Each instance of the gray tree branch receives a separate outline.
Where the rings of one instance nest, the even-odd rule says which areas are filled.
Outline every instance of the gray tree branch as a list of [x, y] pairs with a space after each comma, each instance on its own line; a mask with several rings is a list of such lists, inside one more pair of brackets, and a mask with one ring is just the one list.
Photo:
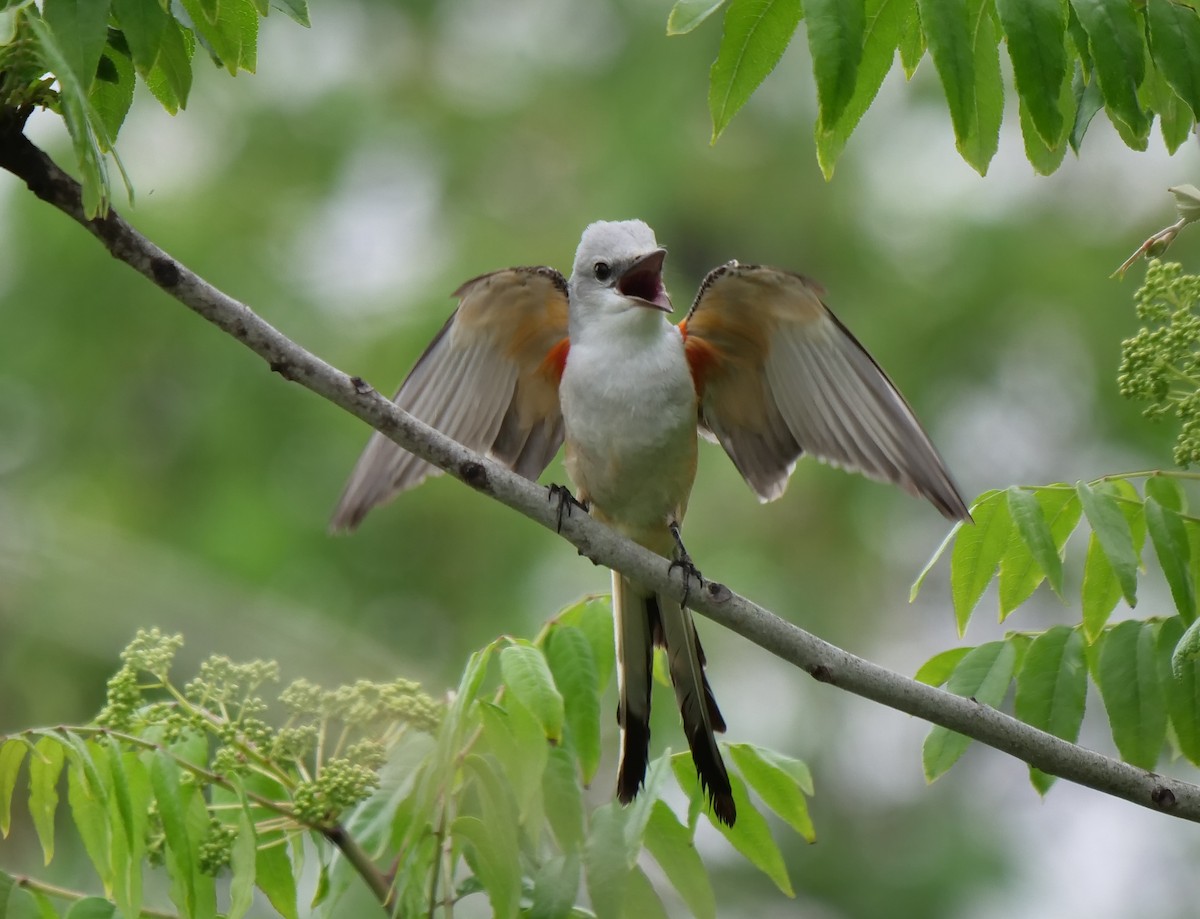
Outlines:
[[[113, 211], [89, 221], [83, 213], [79, 185], [24, 136], [22, 112], [0, 110], [0, 166], [23, 180], [32, 192], [72, 218], [99, 239], [115, 258], [129, 265], [188, 308], [232, 336], [265, 360], [271, 370], [343, 408], [402, 446], [474, 488], [551, 530], [557, 526], [557, 507], [544, 488], [467, 449], [405, 413], [360, 378], [346, 375], [287, 338], [246, 306], [215, 288], [141, 235]], [[697, 611], [810, 674], [815, 679], [961, 733], [1056, 776], [1166, 814], [1200, 823], [1200, 786], [1158, 775], [1070, 743], [1034, 728], [988, 706], [915, 681], [835, 647], [712, 581], [688, 594], [688, 604]], [[657, 589], [683, 592], [682, 574], [670, 571], [665, 560], [579, 512], [564, 519], [561, 534], [587, 557]]]

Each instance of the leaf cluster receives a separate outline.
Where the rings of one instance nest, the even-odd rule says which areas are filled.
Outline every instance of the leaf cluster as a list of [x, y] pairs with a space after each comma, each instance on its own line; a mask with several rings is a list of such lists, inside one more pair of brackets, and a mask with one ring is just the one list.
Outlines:
[[[1084, 716], [1089, 675], [1100, 691], [1117, 751], [1130, 763], [1152, 770], [1167, 747], [1200, 765], [1200, 628], [1197, 624], [1197, 586], [1200, 575], [1200, 518], [1189, 514], [1181, 473], [1155, 472], [1111, 476], [1095, 481], [1032, 487], [1015, 486], [981, 495], [971, 508], [974, 525], [957, 525], [913, 586], [914, 597], [937, 558], [950, 551], [950, 587], [960, 635], [989, 585], [996, 582], [1000, 620], [1005, 621], [1045, 581], [1060, 598], [1067, 599], [1064, 557], [1071, 534], [1090, 528], [1078, 595], [1082, 620], [1074, 626], [1059, 625], [1042, 632], [1012, 632], [1003, 640], [945, 651], [926, 661], [915, 678], [999, 708], [1015, 680], [1014, 715], [1030, 724], [1074, 743]], [[1130, 609], [1137, 605], [1139, 583], [1148, 557], [1147, 542], [1169, 587], [1175, 612], [1110, 624], [1110, 617], [1122, 599]], [[935, 726], [926, 739], [923, 754], [926, 777], [932, 781], [951, 767], [970, 744], [966, 736]], [[1044, 794], [1055, 778], [1031, 767], [1031, 781]], [[1132, 482], [1142, 479], [1145, 491], [1140, 494]]]
[[709, 102], [715, 140], [782, 57], [800, 22], [804, 20], [819, 102], [815, 133], [819, 164], [827, 177], [898, 56], [908, 79], [928, 52], [945, 92], [958, 152], [983, 175], [997, 150], [1005, 99], [999, 45], [1003, 39], [1012, 65], [1025, 153], [1038, 173], [1050, 174], [1060, 166], [1068, 146], [1077, 153], [1094, 115], [1102, 108], [1128, 146], [1144, 151], [1156, 116], [1167, 148], [1173, 153], [1186, 139], [1200, 111], [1200, 17], [1193, 6], [1174, 0], [1141, 0], [1131, 3], [1102, 0], [805, 0], [678, 0], [668, 17], [667, 34], [687, 33], [725, 5], [723, 36], [710, 76]]
[[[601, 761], [601, 698], [614, 670], [611, 604], [596, 598], [572, 606], [550, 621], [534, 642], [502, 637], [472, 656], [456, 692], [441, 706], [406, 679], [383, 684], [364, 681], [330, 690], [297, 679], [267, 703], [263, 690], [280, 679], [276, 663], [211, 656], [182, 687], [170, 675], [182, 639], [153, 630], [140, 632], [122, 654], [122, 666], [109, 681], [106, 704], [93, 725], [28, 730], [0, 740], [0, 833], [10, 833], [12, 800], [24, 765], [28, 783], [28, 811], [48, 865], [55, 854], [55, 822], [64, 774], [70, 816], [104, 890], [103, 897], [89, 897], [0, 873], [0, 917], [31, 905], [43, 916], [58, 915], [49, 896], [71, 896], [70, 917], [86, 907], [100, 917], [142, 915], [145, 867], [164, 867], [173, 904], [184, 917], [244, 916], [258, 889], [282, 917], [302, 915], [297, 893], [306, 851], [318, 850], [320, 880], [310, 910], [333, 917], [350, 887], [364, 881], [394, 916], [449, 914], [460, 899], [482, 897], [496, 916], [665, 915], [662, 900], [638, 862], [645, 849], [696, 917], [716, 916], [714, 889], [693, 842], [699, 819], [708, 806], [687, 753], [654, 760], [643, 790], [629, 808], [612, 801], [589, 807], [587, 790]], [[733, 829], [711, 820], [734, 848], [791, 896], [792, 884], [761, 807], [773, 811], [806, 840], [815, 839], [806, 800], [814, 791], [804, 763], [749, 744], [726, 744], [739, 820]], [[690, 802], [682, 819], [663, 800], [672, 773]], [[576, 904], [586, 888], [590, 912]]]
[[135, 82], [140, 78], [161, 105], [173, 115], [186, 106], [193, 79], [193, 57], [198, 46], [218, 66], [232, 74], [255, 70], [258, 21], [274, 6], [301, 24], [308, 26], [307, 0], [46, 0], [38, 6], [31, 0], [0, 0], [0, 110], [24, 111], [39, 106], [51, 109], [63, 117], [70, 136], [83, 187], [85, 211], [89, 217], [106, 212], [109, 195], [109, 174], [105, 155], [113, 153], [117, 137], [132, 102]]

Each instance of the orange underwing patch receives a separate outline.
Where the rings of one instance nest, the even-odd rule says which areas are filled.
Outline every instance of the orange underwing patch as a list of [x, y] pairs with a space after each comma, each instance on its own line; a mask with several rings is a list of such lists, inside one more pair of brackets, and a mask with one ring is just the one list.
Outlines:
[[689, 337], [687, 330], [687, 320], [685, 319], [678, 325], [684, 340], [686, 357], [698, 396], [703, 396], [704, 387], [711, 370], [718, 360], [719, 356], [715, 347], [702, 339], [694, 336]]
[[556, 383], [560, 382], [565, 367], [570, 345], [569, 339], [563, 338], [548, 352], [542, 362], [540, 371]]

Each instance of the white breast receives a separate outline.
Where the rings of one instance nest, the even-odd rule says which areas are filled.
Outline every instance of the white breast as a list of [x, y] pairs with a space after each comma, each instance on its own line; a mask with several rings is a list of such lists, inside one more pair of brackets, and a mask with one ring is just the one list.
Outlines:
[[695, 472], [697, 412], [696, 396], [679, 329], [658, 317], [652, 334], [586, 336], [583, 341], [572, 341], [560, 388], [567, 443], [568, 471], [576, 486], [605, 517], [631, 532], [660, 527], [685, 505]]

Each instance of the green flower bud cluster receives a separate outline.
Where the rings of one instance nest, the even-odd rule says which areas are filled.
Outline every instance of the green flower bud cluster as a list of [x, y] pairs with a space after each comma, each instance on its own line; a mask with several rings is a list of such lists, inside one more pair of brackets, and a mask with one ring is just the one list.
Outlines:
[[207, 875], [214, 876], [225, 866], [230, 863], [233, 843], [237, 834], [236, 828], [224, 824], [214, 817], [210, 817], [210, 822], [206, 833], [198, 848], [200, 870]]
[[155, 723], [161, 714], [153, 705], [149, 711], [143, 709], [143, 688], [139, 679], [139, 673], [148, 672], [164, 684], [167, 680], [169, 671], [183, 640], [181, 635], [164, 636], [158, 628], [147, 630], [139, 630], [128, 646], [121, 652], [122, 666], [108, 681], [106, 689], [106, 703], [97, 718], [97, 723], [114, 730], [129, 731], [139, 724]]
[[298, 820], [310, 825], [325, 825], [336, 820], [339, 814], [366, 799], [379, 785], [378, 771], [382, 767], [385, 756], [383, 746], [372, 741], [363, 741], [348, 748], [344, 756], [327, 760], [314, 780], [299, 784], [293, 795], [293, 806]]
[[1184, 274], [1180, 265], [1152, 260], [1148, 266], [1145, 281], [1135, 297], [1136, 314], [1146, 324], [1136, 335], [1122, 343], [1122, 357], [1118, 377], [1119, 389], [1123, 396], [1148, 403], [1143, 415], [1156, 420], [1174, 416], [1182, 427], [1174, 451], [1174, 462], [1184, 467], [1200, 461], [1200, 317], [1196, 311], [1200, 303], [1200, 276]]
[[[140, 630], [122, 654], [122, 666], [109, 682], [106, 703], [98, 718], [100, 725], [178, 750], [186, 747], [204, 760], [180, 771], [180, 782], [204, 786], [213, 781], [227, 787], [236, 776], [261, 775], [279, 783], [284, 796], [290, 795], [295, 821], [312, 826], [326, 825], [369, 796], [377, 787], [388, 748], [407, 728], [434, 731], [442, 717], [441, 707], [413, 681], [399, 679], [388, 682], [361, 681], [329, 690], [304, 679], [291, 683], [278, 696], [288, 716], [278, 730], [268, 722], [268, 701], [256, 694], [264, 684], [280, 680], [278, 663], [261, 659], [239, 664], [223, 656], [211, 656], [180, 692], [168, 676], [182, 641], [180, 637]], [[214, 818], [199, 854], [203, 870], [213, 874], [227, 863], [235, 831]], [[162, 859], [164, 844], [162, 822], [152, 809], [147, 831], [147, 852], [152, 859]]]
[[213, 704], [240, 704], [266, 682], [279, 682], [279, 664], [274, 661], [256, 660], [240, 664], [222, 655], [214, 655], [202, 663], [199, 674], [184, 687], [184, 694], [197, 705], [205, 706]]
[[431, 697], [420, 691], [420, 684], [410, 680], [400, 679], [385, 683], [362, 680], [330, 690], [324, 690], [318, 685], [302, 679], [291, 683], [280, 695], [280, 701], [297, 717], [311, 717], [340, 720], [345, 724], [367, 729], [385, 722], [405, 722], [417, 729], [431, 731], [440, 723], [441, 715], [440, 707]]

